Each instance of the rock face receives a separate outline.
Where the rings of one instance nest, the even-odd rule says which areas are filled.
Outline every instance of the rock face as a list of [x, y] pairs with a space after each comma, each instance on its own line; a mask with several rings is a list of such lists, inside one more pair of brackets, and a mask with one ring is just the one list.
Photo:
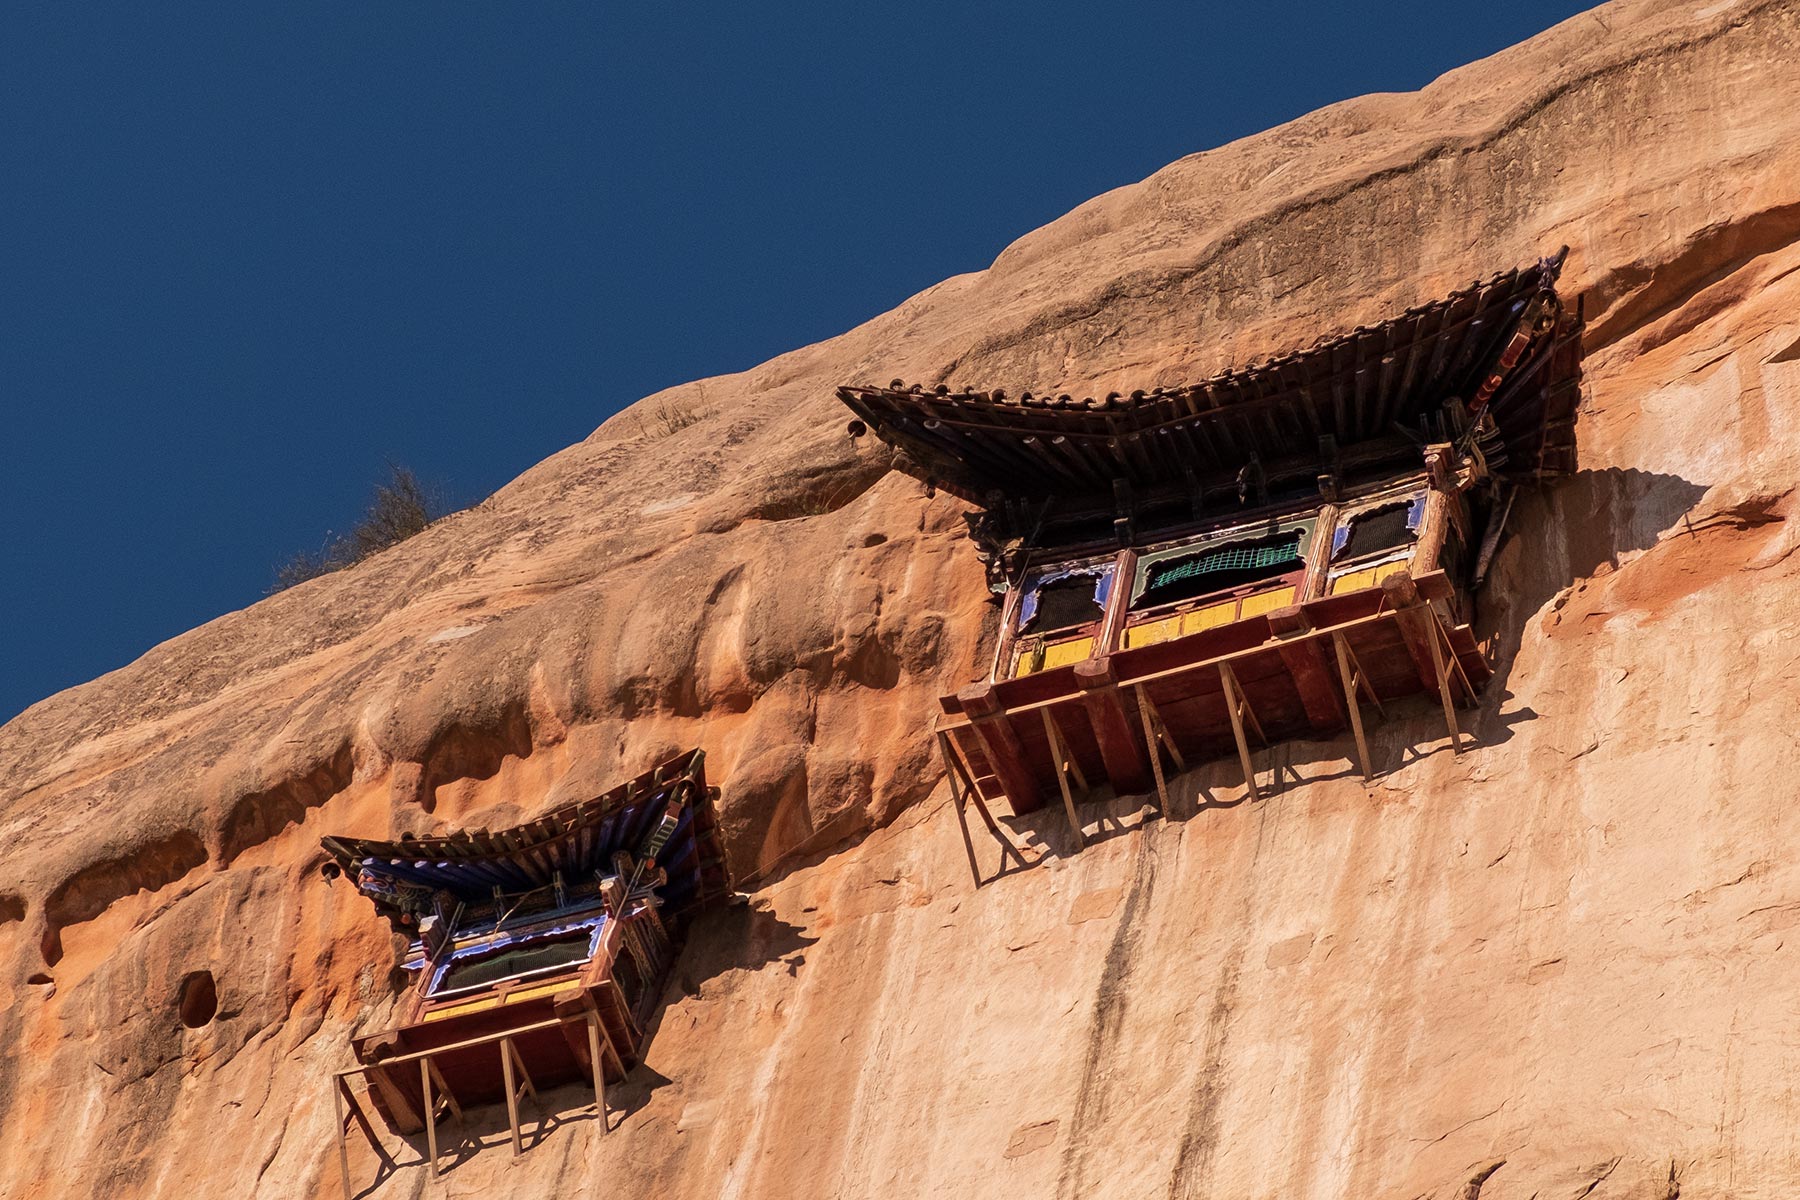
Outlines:
[[[708, 748], [732, 864], [752, 895], [698, 925], [646, 1063], [615, 1095], [625, 1115], [603, 1136], [573, 1090], [549, 1097], [564, 1118], [514, 1161], [497, 1112], [470, 1114], [478, 1136], [439, 1185], [403, 1166], [374, 1195], [922, 1196], [1552, 1198], [1789, 1197], [1800, 1193], [1792, 1079], [1800, 1068], [1800, 807], [1800, 521], [1800, 2], [1619, 0], [1413, 94], [1364, 97], [1173, 165], [1019, 240], [985, 272], [950, 279], [858, 329], [746, 372], [653, 395], [482, 503], [374, 560], [216, 620], [0, 728], [0, 1197], [336, 1196], [327, 1071], [348, 1062], [347, 1039], [390, 1020], [395, 949], [365, 902], [317, 876], [322, 832], [375, 836], [520, 820], [690, 743]], [[926, 735], [936, 695], [977, 676], [994, 621], [958, 512], [847, 436], [833, 386], [894, 378], [1100, 393], [1181, 382], [1428, 299], [1564, 244], [1589, 323], [1580, 474], [1521, 506], [1482, 603], [1499, 673], [1472, 719], [1478, 747], [1451, 756], [1428, 705], [1396, 709], [1372, 735], [1381, 778], [1365, 788], [1340, 742], [1283, 744], [1259, 756], [1266, 798], [1248, 803], [1232, 763], [1185, 776], [1171, 822], [1111, 801], [1107, 836], [1074, 855], [1052, 814], [1011, 822], [1037, 863], [974, 891]]]

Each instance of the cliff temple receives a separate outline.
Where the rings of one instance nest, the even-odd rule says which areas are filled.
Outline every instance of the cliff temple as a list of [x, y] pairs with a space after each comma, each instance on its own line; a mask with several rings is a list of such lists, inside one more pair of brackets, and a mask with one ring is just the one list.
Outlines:
[[[717, 789], [707, 787], [701, 750], [678, 756], [594, 799], [560, 807], [516, 828], [387, 841], [326, 837], [328, 878], [344, 873], [410, 943], [403, 967], [414, 979], [400, 1002], [397, 1027], [353, 1042], [359, 1065], [333, 1075], [334, 1103], [345, 1104], [386, 1168], [394, 1166], [347, 1081], [365, 1075], [371, 1104], [393, 1129], [406, 1134], [426, 1130], [431, 1171], [437, 1173], [439, 1115], [461, 1116], [462, 1106], [505, 1101], [515, 1153], [521, 1149], [518, 1103], [541, 1086], [591, 1080], [599, 1119], [605, 1125], [604, 1086], [637, 1064], [691, 912], [731, 890], [714, 818]], [[343, 1135], [347, 1118], [339, 1108], [340, 1158], [345, 1196], [353, 1195]]]
[[1582, 320], [1555, 293], [1567, 247], [1549, 258], [1300, 351], [1189, 386], [1091, 399], [905, 386], [840, 388], [839, 398], [899, 454], [901, 468], [978, 506], [970, 531], [1003, 607], [997, 647], [986, 680], [942, 699], [936, 730], [958, 805], [971, 798], [992, 829], [984, 799], [1004, 795], [1018, 813], [1037, 809], [1059, 792], [1079, 844], [1072, 790], [1105, 779], [1120, 793], [1156, 791], [1166, 814], [1165, 766], [1236, 752], [1252, 797], [1258, 795], [1250, 744], [1351, 729], [1364, 776], [1370, 772], [1362, 709], [1422, 691], [1440, 699], [1453, 746], [1461, 750], [1455, 707], [1469, 703], [1492, 671], [1469, 626], [1472, 591], [1481, 584], [1517, 487], [1574, 469]]

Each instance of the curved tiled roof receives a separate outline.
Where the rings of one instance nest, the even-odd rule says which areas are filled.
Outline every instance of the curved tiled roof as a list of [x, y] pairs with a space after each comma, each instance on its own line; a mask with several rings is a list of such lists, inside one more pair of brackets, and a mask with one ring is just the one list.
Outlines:
[[[1469, 400], [1497, 372], [1501, 377], [1487, 406], [1499, 431], [1495, 470], [1512, 478], [1562, 473], [1574, 467], [1573, 419], [1579, 383], [1579, 321], [1565, 313], [1553, 290], [1566, 250], [1525, 269], [1505, 272], [1378, 324], [1322, 338], [1309, 348], [1229, 370], [1192, 385], [1079, 398], [1061, 393], [954, 390], [893, 382], [886, 387], [840, 387], [838, 397], [885, 440], [908, 453], [919, 475], [979, 503], [993, 490], [1014, 498], [1109, 490], [1115, 480], [1151, 485], [1178, 481], [1192, 474], [1235, 473], [1253, 459], [1265, 467], [1287, 456], [1317, 463], [1320, 439], [1329, 435], [1342, 451], [1393, 436], [1395, 425], [1411, 429], [1445, 411], [1445, 400]], [[1510, 371], [1498, 367], [1523, 322], [1533, 322], [1530, 339]]]
[[656, 857], [670, 878], [662, 891], [673, 912], [729, 892], [730, 884], [716, 829], [712, 795], [705, 782], [703, 753], [696, 749], [672, 759], [598, 797], [558, 807], [533, 820], [509, 829], [462, 831], [444, 836], [387, 841], [326, 837], [321, 844], [351, 876], [366, 861], [404, 882], [450, 891], [463, 899], [487, 900], [496, 886], [509, 893], [549, 884], [558, 870], [572, 883], [595, 870], [610, 870], [612, 853], [618, 849], [636, 853], [673, 799], [686, 799], [678, 826]]

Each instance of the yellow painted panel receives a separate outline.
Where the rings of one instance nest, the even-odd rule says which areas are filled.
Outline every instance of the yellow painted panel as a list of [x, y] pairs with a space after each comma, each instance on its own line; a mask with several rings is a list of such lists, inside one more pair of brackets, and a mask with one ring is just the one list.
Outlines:
[[423, 1018], [424, 1023], [457, 1017], [496, 1007], [498, 1003], [497, 997], [490, 995], [470, 1002], [427, 1012]]
[[1243, 600], [1241, 617], [1249, 617], [1269, 612], [1293, 604], [1295, 590], [1291, 585], [1251, 595]]
[[1125, 643], [1128, 649], [1159, 643], [1180, 636], [1182, 619], [1180, 613], [1157, 620], [1141, 623], [1127, 627], [1125, 634]]
[[1233, 599], [1220, 602], [1192, 610], [1185, 615], [1182, 622], [1182, 635], [1190, 635], [1209, 629], [1229, 624], [1237, 619], [1237, 601]]
[[1407, 567], [1409, 560], [1399, 559], [1394, 561], [1350, 572], [1340, 576], [1333, 582], [1330, 594], [1336, 595], [1379, 585], [1383, 579]]
[[557, 981], [507, 993], [505, 1000], [506, 1005], [516, 1003], [575, 987], [575, 981], [566, 978]]
[[1093, 637], [1083, 637], [1046, 645], [1044, 649], [1042, 669], [1050, 669], [1083, 661], [1090, 657], [1094, 642]]
[[1021, 678], [1036, 671], [1041, 669], [1042, 650], [1041, 646], [1031, 645], [1019, 651], [1012, 678]]

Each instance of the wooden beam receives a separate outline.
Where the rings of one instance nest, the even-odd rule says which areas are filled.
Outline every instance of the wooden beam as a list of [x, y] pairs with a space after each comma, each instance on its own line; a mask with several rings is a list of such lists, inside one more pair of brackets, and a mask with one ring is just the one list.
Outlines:
[[1314, 729], [1322, 732], [1337, 730], [1345, 724], [1345, 716], [1322, 645], [1317, 639], [1294, 637], [1312, 630], [1311, 618], [1298, 606], [1291, 606], [1267, 613], [1272, 632], [1280, 641], [1277, 650], [1293, 682], [1309, 722]]
[[464, 1114], [459, 1103], [433, 1060], [428, 1057], [421, 1060], [426, 1066], [432, 1077], [447, 1109], [460, 1127], [464, 1120]]
[[1255, 772], [1246, 737], [1242, 708], [1246, 706], [1228, 665], [1221, 663], [1219, 669], [1227, 710], [1231, 723], [1248, 793], [1252, 801], [1260, 801], [1261, 797], [1255, 778]]
[[1138, 742], [1131, 729], [1110, 657], [1102, 656], [1075, 665], [1074, 674], [1108, 779], [1118, 794], [1142, 794], [1152, 786], [1151, 776]]
[[1346, 701], [1362, 774], [1366, 783], [1372, 781], [1372, 762], [1367, 746], [1357, 693], [1357, 682], [1352, 673], [1350, 649], [1342, 634], [1334, 635], [1337, 662], [1344, 696]]
[[426, 1057], [419, 1058], [422, 1100], [428, 1140], [429, 1166], [430, 1177], [435, 1180], [439, 1177], [438, 1160], [438, 1146], [436, 1116], [436, 1107], [432, 1091], [432, 1075], [430, 1059]]
[[1044, 798], [1026, 758], [1023, 746], [1006, 713], [1002, 708], [991, 683], [974, 685], [957, 694], [964, 712], [968, 715], [996, 776], [1016, 813], [1031, 812], [1043, 806]]
[[1459, 726], [1455, 714], [1455, 704], [1450, 674], [1446, 666], [1438, 635], [1440, 630], [1434, 614], [1431, 619], [1430, 649], [1433, 660], [1437, 682], [1454, 755], [1460, 756], [1461, 742]]
[[1088, 796], [1092, 788], [1078, 760], [1069, 746], [1056, 715], [1057, 711], [1070, 711], [1067, 709], [1048, 708], [1043, 711], [1051, 718], [1052, 728], [1056, 734], [1055, 747], [1059, 761], [1073, 778], [1084, 799]]
[[1231, 687], [1238, 697], [1238, 708], [1241, 714], [1249, 723], [1249, 727], [1254, 730], [1259, 741], [1266, 747], [1271, 744], [1264, 731], [1249, 702], [1248, 696], [1237, 679], [1235, 673], [1229, 663], [1220, 663], [1220, 670], [1223, 677], [1228, 679]]
[[393, 1159], [381, 1142], [372, 1124], [343, 1076], [337, 1076], [337, 1086], [348, 1107], [349, 1112], [373, 1150], [386, 1168], [393, 1169], [397, 1166]]
[[[605, 1072], [601, 1049], [602, 1030], [597, 1010], [590, 1008], [587, 1014], [587, 1026], [589, 1053], [595, 1096], [595, 1111], [603, 1134], [608, 1131], [608, 1119], [604, 1096], [604, 1078]], [[610, 1048], [610, 1034], [607, 1038]]]
[[1409, 571], [1401, 570], [1380, 581], [1386, 605], [1393, 610], [1422, 690], [1429, 693], [1437, 689], [1437, 679], [1429, 644], [1431, 637], [1429, 626], [1431, 615]]
[[[972, 769], [964, 760], [960, 747], [954, 737], [946, 731], [939, 730], [940, 748], [951, 768], [952, 775], [961, 781], [966, 802], [973, 806], [990, 834], [1002, 847], [1001, 871], [1009, 857], [1016, 860], [1021, 868], [1029, 865], [1022, 851], [999, 827], [981, 794]], [[975, 860], [971, 851], [971, 864]]]
[[1158, 746], [1152, 705], [1140, 686], [1136, 694], [1146, 747], [1153, 773], [1161, 813], [1165, 820], [1170, 817], [1170, 803]]
[[334, 1077], [332, 1089], [341, 1180], [343, 1200], [352, 1200], [353, 1195], [348, 1157], [346, 1124], [341, 1091], [343, 1083], [342, 1079]]
[[506, 1096], [506, 1103], [514, 1157], [522, 1155], [523, 1149], [519, 1121], [517, 1088], [511, 1051], [511, 1038], [503, 1038], [500, 1043], [503, 1079]]
[[536, 1091], [535, 1086], [525, 1063], [516, 1046], [508, 1040], [508, 1049], [521, 1081], [519, 1094], [530, 1096], [534, 1105], [538, 1107], [540, 1113], [544, 1111], [543, 1103]]
[[1077, 850], [1084, 848], [1085, 842], [1080, 821], [1074, 805], [1064, 760], [1064, 748], [1050, 710], [1046, 708], [1040, 711], [1062, 798]]

